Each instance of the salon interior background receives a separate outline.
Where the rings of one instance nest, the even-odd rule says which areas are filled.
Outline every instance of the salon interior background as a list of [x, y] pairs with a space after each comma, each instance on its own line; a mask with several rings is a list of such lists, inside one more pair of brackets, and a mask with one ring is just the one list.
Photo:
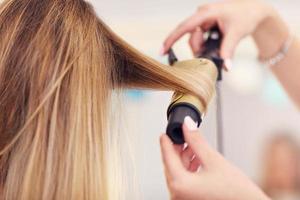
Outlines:
[[[260, 155], [264, 141], [273, 129], [288, 129], [294, 131], [296, 136], [300, 137], [300, 116], [298, 112], [288, 99], [272, 75], [255, 61], [256, 51], [250, 38], [241, 43], [235, 56], [233, 70], [225, 76], [222, 88], [225, 147], [226, 158], [230, 160], [255, 180], [258, 176]], [[171, 0], [91, 0], [101, 18], [115, 31], [126, 40], [140, 50], [160, 61], [166, 63], [166, 59], [158, 55], [161, 44], [166, 35], [181, 21], [194, 12], [199, 5], [212, 1], [196, 0], [175, 1]], [[158, 139], [160, 134], [165, 130], [166, 120], [166, 110], [171, 93], [165, 92], [132, 91], [127, 94], [128, 101], [127, 106], [129, 111], [128, 118], [136, 132], [138, 143], [136, 149], [138, 175], [143, 198], [147, 200], [158, 199], [167, 199], [167, 192], [161, 163]], [[300, 17], [299, 13], [300, 1], [296, 0], [273, 0], [268, 2], [273, 4], [291, 26], [294, 33], [300, 34]], [[214, 104], [212, 104], [210, 112], [206, 118], [201, 129], [211, 144], [215, 146], [215, 123]], [[174, 46], [176, 51], [180, 58], [190, 58], [191, 54], [186, 44], [187, 37]]]

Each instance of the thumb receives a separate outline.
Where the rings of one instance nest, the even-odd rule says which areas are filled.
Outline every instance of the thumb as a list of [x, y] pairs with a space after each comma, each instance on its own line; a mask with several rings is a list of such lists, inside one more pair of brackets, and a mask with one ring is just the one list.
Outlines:
[[235, 50], [238, 44], [241, 39], [241, 37], [235, 32], [231, 31], [227, 33], [226, 33], [223, 39], [220, 52], [221, 56], [224, 60], [228, 60], [232, 59]]
[[160, 138], [160, 142], [161, 148], [162, 158], [165, 168], [166, 171], [169, 176], [169, 178], [177, 177], [185, 170], [180, 158], [180, 156], [176, 150], [175, 147], [169, 137], [165, 134], [163, 134]]
[[205, 169], [210, 168], [214, 166], [217, 166], [219, 161], [218, 161], [221, 155], [208, 144], [198, 131], [196, 123], [193, 121], [191, 117], [187, 116], [184, 120], [183, 128], [184, 138], [186, 142], [193, 151], [197, 157], [201, 162], [203, 168]]

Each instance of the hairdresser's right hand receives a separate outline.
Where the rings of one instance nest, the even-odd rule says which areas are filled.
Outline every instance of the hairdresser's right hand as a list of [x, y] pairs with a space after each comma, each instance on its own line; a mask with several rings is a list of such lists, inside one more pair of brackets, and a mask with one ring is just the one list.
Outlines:
[[183, 127], [184, 133], [184, 137], [188, 146], [184, 149], [180, 146], [173, 144], [166, 134], [162, 134], [160, 141], [163, 160], [167, 182], [170, 194], [172, 200], [270, 200], [267, 196], [238, 169], [223, 158], [219, 153], [209, 146], [209, 145], [199, 133], [196, 125], [191, 118], [186, 117]]
[[[164, 42], [164, 44], [160, 54], [165, 54], [174, 43], [180, 38], [187, 33], [191, 34], [189, 42], [194, 54], [201, 52], [201, 46], [203, 39], [203, 33], [216, 24], [218, 24], [224, 35], [224, 37], [220, 53], [222, 58], [229, 62], [234, 53], [235, 48], [241, 39], [248, 35], [254, 34], [257, 30], [258, 26], [277, 14], [273, 8], [262, 1], [258, 0], [226, 0], [218, 2], [210, 3], [199, 7], [197, 11], [191, 16], [180, 24], [167, 38]], [[276, 32], [276, 30], [272, 30], [272, 32]]]

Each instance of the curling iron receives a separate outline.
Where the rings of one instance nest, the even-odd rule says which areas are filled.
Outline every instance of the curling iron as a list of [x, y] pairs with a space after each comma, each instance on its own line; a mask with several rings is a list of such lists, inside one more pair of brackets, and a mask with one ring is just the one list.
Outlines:
[[[222, 71], [223, 61], [220, 57], [219, 50], [221, 45], [222, 39], [222, 35], [217, 25], [208, 31], [208, 35], [203, 45], [203, 50], [201, 54], [194, 59], [190, 60], [182, 61], [178, 61], [178, 60], [172, 49], [169, 50], [168, 55], [168, 61], [171, 66], [176, 66], [188, 68], [189, 67], [200, 67], [205, 68], [205, 71], [211, 76], [215, 76], [211, 72], [212, 67], [216, 67], [218, 71], [217, 77], [211, 77], [216, 80], [217, 100], [217, 134], [219, 151], [223, 153], [222, 134], [222, 126], [221, 107], [220, 92], [218, 82], [222, 80]], [[189, 116], [196, 122], [199, 127], [203, 119], [205, 108], [200, 99], [190, 94], [186, 94], [175, 91], [172, 97], [171, 102], [167, 110], [168, 125], [166, 130], [167, 134], [175, 144], [181, 144], [185, 143], [182, 131], [182, 125], [185, 117]], [[213, 62], [209, 62], [209, 60]]]

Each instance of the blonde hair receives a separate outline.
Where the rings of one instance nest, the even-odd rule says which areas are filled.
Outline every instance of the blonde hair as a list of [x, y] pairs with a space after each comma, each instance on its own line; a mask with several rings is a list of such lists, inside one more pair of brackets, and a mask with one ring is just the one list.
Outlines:
[[108, 168], [118, 168], [122, 166], [111, 166], [110, 160], [119, 158], [111, 154], [110, 145], [116, 136], [108, 130], [108, 124], [107, 117], [110, 112], [112, 91], [117, 91], [123, 88], [140, 88], [162, 90], [174, 90], [197, 95], [206, 106], [213, 93], [214, 89], [214, 80], [206, 73], [199, 70], [193, 71], [165, 66], [150, 58], [140, 53], [117, 36], [98, 18], [89, 4], [82, 0], [5, 0], [0, 7], [0, 148], [0, 173], [1, 197], [8, 200], [23, 199], [29, 200], [42, 199], [117, 199], [121, 197], [117, 193], [121, 188], [114, 188]]

